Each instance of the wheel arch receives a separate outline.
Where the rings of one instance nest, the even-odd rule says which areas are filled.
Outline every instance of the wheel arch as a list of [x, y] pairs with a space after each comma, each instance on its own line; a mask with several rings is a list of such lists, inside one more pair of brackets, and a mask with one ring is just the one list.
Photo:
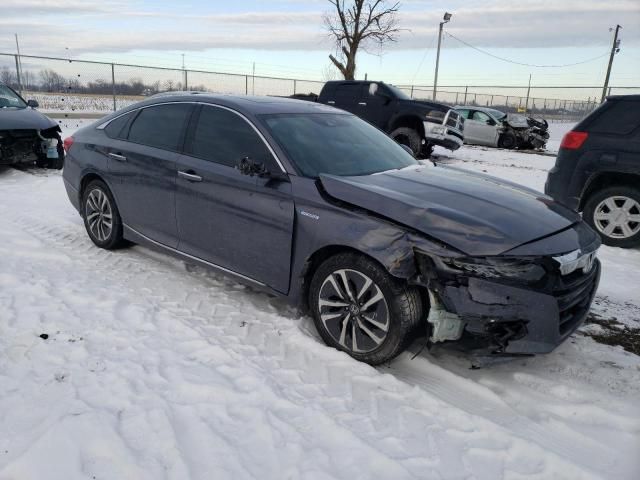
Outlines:
[[424, 125], [421, 119], [415, 115], [411, 115], [405, 114], [391, 120], [388, 132], [389, 134], [398, 128], [404, 127], [414, 129], [420, 135], [423, 140], [425, 136]]
[[109, 183], [104, 176], [97, 172], [93, 171], [88, 171], [81, 177], [80, 184], [78, 191], [78, 195], [79, 205], [83, 204], [82, 203], [82, 199], [84, 192], [86, 188], [89, 183], [95, 180], [99, 180], [103, 182], [109, 188], [111, 195], [114, 195], [114, 192]]
[[399, 255], [375, 255], [370, 252], [347, 245], [335, 244], [331, 244], [319, 248], [309, 255], [306, 259], [300, 276], [301, 282], [299, 304], [300, 308], [304, 311], [308, 311], [308, 301], [309, 287], [314, 274], [318, 268], [324, 261], [333, 256], [342, 253], [352, 253], [366, 257], [377, 264], [392, 276], [400, 280], [407, 281], [416, 273], [413, 255], [413, 249], [407, 245], [406, 251], [401, 252], [401, 257], [406, 260], [408, 256], [410, 263], [413, 268], [407, 268], [403, 261], [403, 268], [399, 268], [401, 263], [396, 259]]
[[578, 210], [583, 211], [586, 204], [590, 197], [599, 191], [614, 186], [621, 186], [637, 188], [637, 185], [640, 184], [640, 174], [630, 173], [631, 172], [608, 171], [595, 173], [589, 178], [581, 195]]

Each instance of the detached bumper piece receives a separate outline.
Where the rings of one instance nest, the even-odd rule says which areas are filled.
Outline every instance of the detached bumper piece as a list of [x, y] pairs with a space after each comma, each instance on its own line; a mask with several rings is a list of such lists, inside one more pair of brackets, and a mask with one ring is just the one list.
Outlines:
[[590, 270], [585, 273], [582, 269], [563, 276], [559, 271], [547, 275], [540, 285], [530, 287], [475, 277], [460, 278], [456, 281], [430, 281], [430, 290], [437, 283], [436, 291], [446, 310], [456, 315], [464, 325], [462, 335], [456, 341], [456, 346], [475, 355], [521, 356], [551, 352], [571, 335], [585, 320], [596, 292], [600, 277], [600, 262], [595, 260]]

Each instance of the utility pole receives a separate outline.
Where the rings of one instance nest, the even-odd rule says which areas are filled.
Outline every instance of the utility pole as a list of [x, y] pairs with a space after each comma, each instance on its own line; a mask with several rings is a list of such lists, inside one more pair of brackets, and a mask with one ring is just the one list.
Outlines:
[[621, 49], [619, 48], [620, 42], [618, 39], [619, 31], [622, 27], [618, 24], [616, 25], [613, 43], [611, 51], [604, 85], [601, 98], [601, 103], [604, 102], [606, 97], [614, 56]]
[[17, 55], [16, 59], [17, 59], [16, 65], [17, 69], [16, 73], [17, 75], [18, 90], [21, 95], [22, 93], [22, 86], [21, 81], [22, 73], [21, 56], [19, 47], [18, 36], [16, 32], [15, 37], [17, 51]]
[[526, 101], [525, 106], [525, 114], [528, 110], [528, 104], [530, 95], [531, 83], [532, 74], [530, 74], [529, 77], [529, 81], [528, 85]]
[[182, 62], [183, 78], [183, 91], [187, 91], [188, 90], [187, 81], [187, 73], [185, 69], [185, 54], [183, 53], [181, 54], [182, 58]]
[[252, 77], [252, 95], [255, 95], [255, 61], [253, 62]]
[[438, 74], [440, 53], [443, 27], [444, 24], [449, 22], [452, 16], [452, 14], [445, 12], [443, 20], [439, 25], [438, 42], [436, 62], [435, 69], [435, 73], [433, 91], [433, 99], [435, 102], [437, 92]]

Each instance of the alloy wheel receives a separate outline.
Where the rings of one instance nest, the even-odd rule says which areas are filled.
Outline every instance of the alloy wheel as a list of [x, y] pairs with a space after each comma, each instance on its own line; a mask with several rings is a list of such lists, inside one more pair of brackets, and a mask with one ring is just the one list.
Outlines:
[[594, 224], [599, 232], [611, 238], [624, 239], [634, 236], [640, 231], [640, 204], [634, 199], [624, 196], [612, 196], [599, 203], [596, 207], [593, 216]]
[[318, 306], [321, 321], [327, 332], [341, 347], [354, 353], [367, 353], [377, 349], [386, 339], [389, 329], [389, 310], [386, 299], [379, 286], [368, 276], [358, 271], [350, 269], [341, 269], [333, 272], [324, 281], [319, 292]]
[[113, 227], [113, 215], [111, 205], [107, 196], [101, 189], [96, 188], [91, 191], [87, 197], [85, 209], [86, 220], [90, 231], [95, 238], [100, 242], [105, 242], [110, 238]]

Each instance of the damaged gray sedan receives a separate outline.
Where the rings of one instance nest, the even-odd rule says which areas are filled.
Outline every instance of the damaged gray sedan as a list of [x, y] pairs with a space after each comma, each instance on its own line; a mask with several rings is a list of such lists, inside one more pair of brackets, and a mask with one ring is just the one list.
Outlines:
[[544, 149], [549, 136], [548, 129], [548, 124], [546, 120], [521, 114], [507, 113], [491, 108], [472, 106], [456, 106], [455, 110], [465, 118], [464, 144], [468, 144], [490, 146], [508, 149]]
[[431, 344], [450, 343], [480, 355], [509, 356], [551, 352], [584, 322], [597, 288], [601, 267], [595, 255], [601, 240], [576, 214], [541, 193], [502, 180], [450, 167], [423, 165], [383, 132], [350, 113], [315, 103], [276, 98], [219, 96], [203, 93], [182, 93], [153, 98], [111, 115], [79, 131], [64, 142], [68, 148], [63, 176], [70, 201], [83, 217], [88, 236], [100, 248], [115, 249], [126, 240], [146, 245], [223, 273], [256, 288], [287, 299], [312, 315], [321, 338], [329, 345], [371, 365], [394, 359], [416, 336], [426, 337]]
[[35, 164], [40, 167], [61, 169], [64, 161], [64, 152], [63, 143], [60, 136], [60, 126], [54, 121], [34, 109], [39, 105], [35, 100], [26, 101], [16, 92], [8, 86], [0, 83], [0, 165]]

